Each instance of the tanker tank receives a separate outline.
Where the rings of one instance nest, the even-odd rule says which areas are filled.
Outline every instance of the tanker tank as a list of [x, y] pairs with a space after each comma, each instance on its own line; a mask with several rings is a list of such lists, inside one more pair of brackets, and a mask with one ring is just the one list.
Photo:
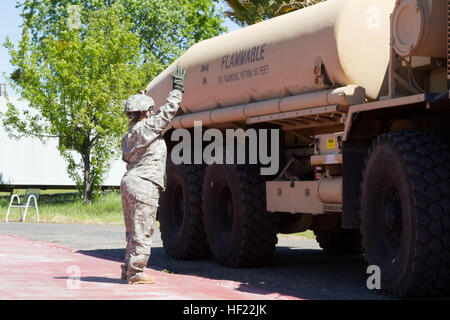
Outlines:
[[213, 38], [199, 42], [189, 49], [169, 67], [149, 83], [145, 92], [154, 98], [157, 106], [164, 104], [167, 95], [171, 88], [171, 74], [178, 64], [187, 70], [182, 108], [185, 114], [296, 95], [308, 92], [323, 91], [331, 87], [336, 88], [354, 84], [365, 88], [367, 100], [376, 100], [386, 93], [387, 79], [390, 51], [389, 43], [390, 33], [390, 16], [395, 4], [395, 0], [328, 0], [328, 1]]

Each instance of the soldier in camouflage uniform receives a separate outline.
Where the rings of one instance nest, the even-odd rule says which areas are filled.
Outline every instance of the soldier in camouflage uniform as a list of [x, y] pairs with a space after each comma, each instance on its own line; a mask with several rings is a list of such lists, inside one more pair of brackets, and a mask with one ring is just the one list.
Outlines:
[[122, 141], [123, 160], [127, 163], [127, 171], [121, 181], [121, 195], [125, 221], [127, 246], [126, 248], [125, 263], [122, 267], [122, 279], [127, 280], [128, 284], [147, 284], [155, 282], [155, 278], [144, 273], [150, 254], [152, 238], [160, 193], [165, 187], [165, 168], [167, 153], [166, 145], [161, 133], [173, 118], [177, 111], [181, 102], [184, 89], [185, 70], [178, 67], [173, 76], [173, 89], [168, 96], [166, 104], [154, 114], [152, 110], [154, 106], [153, 99], [143, 94], [131, 96], [126, 102], [125, 111], [130, 120], [130, 128]]

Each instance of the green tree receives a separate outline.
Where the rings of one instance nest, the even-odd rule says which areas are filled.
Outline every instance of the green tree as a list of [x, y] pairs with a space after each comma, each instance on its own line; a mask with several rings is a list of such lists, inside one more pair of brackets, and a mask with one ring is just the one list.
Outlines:
[[134, 30], [141, 35], [141, 45], [145, 59], [151, 67], [149, 70], [149, 78], [153, 78], [163, 70], [187, 49], [197, 42], [217, 36], [227, 30], [223, 26], [224, 18], [222, 13], [218, 11], [217, 6], [218, 0], [121, 0], [127, 9], [127, 13], [134, 24]]
[[[47, 137], [59, 137], [59, 151], [68, 163], [68, 172], [71, 177], [83, 191], [83, 197], [85, 204], [92, 199], [93, 192], [101, 183], [113, 157], [118, 151], [120, 139], [126, 127], [126, 119], [123, 115], [123, 102], [126, 97], [137, 92], [144, 82], [145, 74], [142, 70], [142, 58], [140, 52], [139, 37], [131, 31], [132, 24], [122, 19], [123, 9], [119, 4], [107, 8], [83, 11], [79, 25], [72, 25], [64, 18], [55, 24], [52, 33], [47, 34], [36, 42], [31, 41], [30, 30], [26, 24], [23, 28], [22, 37], [17, 49], [8, 39], [5, 46], [9, 49], [12, 65], [17, 67], [11, 77], [12, 83], [21, 97], [29, 101], [29, 110], [20, 112], [10, 103], [2, 121], [12, 135], [16, 137], [27, 135], [37, 136], [45, 141]], [[74, 150], [81, 157], [76, 158], [70, 150]]]
[[54, 33], [61, 18], [67, 19], [68, 15], [66, 8], [70, 5], [77, 5], [83, 8], [82, 15], [86, 9], [95, 10], [106, 7], [118, 2], [122, 4], [125, 10], [125, 17], [132, 22], [132, 30], [140, 35], [140, 46], [144, 59], [148, 80], [155, 77], [186, 50], [196, 42], [216, 36], [227, 30], [222, 26], [224, 18], [217, 8], [218, 0], [24, 0], [17, 5], [22, 9], [22, 16], [25, 24], [30, 30], [32, 36], [31, 41], [37, 43], [50, 34]]
[[245, 26], [253, 24], [278, 16], [322, 2], [327, 0], [249, 0], [225, 0], [231, 10], [224, 12], [228, 17], [240, 26]]
[[[93, 190], [100, 185], [112, 158], [119, 153], [119, 142], [125, 131], [125, 120], [122, 115], [123, 101], [129, 94], [136, 93], [195, 42], [218, 35], [226, 30], [223, 26], [223, 17], [216, 9], [217, 0], [23, 0], [16, 3], [22, 11], [23, 25], [23, 37], [17, 50], [8, 40], [6, 45], [10, 52], [11, 62], [16, 68], [10, 80], [22, 97], [30, 101], [30, 111], [26, 111], [22, 118], [14, 106], [10, 105], [3, 122], [11, 134], [39, 136], [43, 141], [48, 136], [58, 137], [60, 141], [60, 152], [68, 160], [68, 172], [82, 189], [85, 203], [91, 199]], [[78, 163], [69, 150], [75, 150], [81, 155], [82, 161]], [[67, 26], [77, 22], [80, 28], [71, 29]]]

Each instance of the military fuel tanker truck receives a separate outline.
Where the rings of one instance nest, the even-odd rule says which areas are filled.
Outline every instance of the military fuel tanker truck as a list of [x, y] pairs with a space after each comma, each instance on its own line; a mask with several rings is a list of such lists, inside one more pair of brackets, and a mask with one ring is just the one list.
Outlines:
[[[369, 265], [380, 266], [381, 286], [385, 293], [397, 296], [432, 296], [447, 293], [450, 287], [450, 154], [449, 48], [450, 2], [443, 0], [330, 0], [195, 44], [148, 85], [146, 92], [161, 106], [171, 87], [171, 73], [178, 64], [188, 70], [181, 111], [164, 134], [169, 151], [167, 167], [167, 187], [160, 200], [159, 220], [165, 250], [174, 259], [201, 259], [211, 255], [220, 264], [232, 267], [251, 267], [267, 263], [274, 252], [278, 234], [313, 230], [320, 245], [326, 253], [364, 253]], [[196, 161], [175, 163], [170, 155], [182, 140], [173, 138], [179, 130], [200, 135], [211, 129], [216, 131], [188, 150], [183, 150], [183, 157], [191, 159], [206, 149], [213, 136], [231, 129], [244, 135], [247, 152], [244, 163], [234, 163], [216, 158], [215, 162]], [[261, 170], [265, 163], [247, 163], [256, 144], [279, 158], [277, 171], [264, 175]], [[277, 131], [274, 141], [266, 137], [266, 148], [261, 134]], [[237, 133], [230, 146], [242, 143]], [[231, 160], [238, 158], [233, 148]], [[259, 142], [253, 140], [255, 131]]]

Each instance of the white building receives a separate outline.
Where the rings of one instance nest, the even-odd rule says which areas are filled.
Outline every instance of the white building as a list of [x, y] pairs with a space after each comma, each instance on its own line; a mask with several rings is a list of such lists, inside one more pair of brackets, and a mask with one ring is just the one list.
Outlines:
[[[74, 187], [75, 183], [72, 181], [67, 173], [65, 161], [59, 153], [58, 148], [58, 138], [49, 138], [45, 144], [38, 139], [29, 137], [18, 140], [9, 138], [0, 121], [0, 189], [5, 190], [21, 187], [62, 188]], [[122, 176], [126, 170], [124, 162], [121, 159], [114, 161], [103, 185], [108, 186], [118, 187]], [[13, 98], [8, 98], [19, 110], [26, 108], [28, 102]], [[7, 104], [5, 97], [0, 97], [0, 112], [6, 112]]]

